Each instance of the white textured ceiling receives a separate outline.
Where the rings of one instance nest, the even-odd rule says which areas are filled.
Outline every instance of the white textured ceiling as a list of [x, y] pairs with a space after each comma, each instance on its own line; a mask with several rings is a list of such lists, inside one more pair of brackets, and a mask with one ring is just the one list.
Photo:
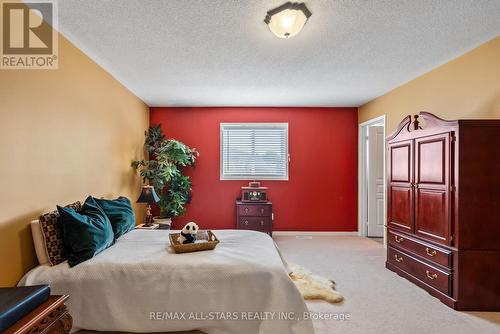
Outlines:
[[150, 106], [358, 106], [454, 58], [500, 34], [500, 0], [314, 0], [304, 1], [313, 14], [302, 32], [289, 40], [278, 39], [268, 29], [263, 20], [267, 11], [282, 4], [286, 0], [166, 0], [162, 1], [86, 0], [59, 0], [59, 28], [70, 40]]

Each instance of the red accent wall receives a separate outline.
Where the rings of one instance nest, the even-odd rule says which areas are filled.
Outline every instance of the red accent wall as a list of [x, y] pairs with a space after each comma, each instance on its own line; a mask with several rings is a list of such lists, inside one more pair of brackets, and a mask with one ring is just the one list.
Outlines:
[[269, 197], [273, 204], [273, 210], [275, 215], [274, 230], [285, 231], [357, 231], [357, 108], [279, 108], [223, 107], [191, 108], [155, 107], [150, 109], [150, 121], [152, 125], [161, 123], [167, 137], [177, 139], [198, 150], [200, 154], [196, 167], [188, 171], [193, 183], [193, 197], [185, 216], [174, 219], [174, 229], [189, 221], [196, 221], [201, 228], [220, 229], [228, 229], [235, 228], [235, 200], [240, 194], [240, 187], [246, 185], [249, 181], [220, 181], [220, 122], [289, 122], [289, 152], [291, 158], [288, 181], [263, 181], [262, 185], [269, 187]]

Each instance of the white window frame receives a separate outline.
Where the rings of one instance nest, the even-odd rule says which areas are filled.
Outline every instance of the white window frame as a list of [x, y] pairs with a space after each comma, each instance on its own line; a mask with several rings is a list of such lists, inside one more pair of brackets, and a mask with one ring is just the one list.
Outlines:
[[[290, 161], [289, 156], [289, 138], [288, 123], [220, 123], [220, 176], [220, 180], [266, 180], [289, 181], [289, 165]], [[264, 127], [285, 129], [286, 133], [286, 141], [285, 145], [286, 153], [286, 175], [282, 177], [272, 176], [230, 176], [224, 175], [223, 166], [224, 160], [223, 153], [224, 147], [223, 137], [224, 127], [241, 127], [245, 128], [260, 127]]]

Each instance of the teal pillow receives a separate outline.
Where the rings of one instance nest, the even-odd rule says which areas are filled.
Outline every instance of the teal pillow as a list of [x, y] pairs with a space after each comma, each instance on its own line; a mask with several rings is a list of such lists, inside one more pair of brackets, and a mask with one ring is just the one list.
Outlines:
[[93, 198], [89, 196], [78, 213], [72, 208], [56, 206], [61, 218], [61, 223], [63, 235], [63, 239], [70, 267], [72, 267], [93, 257], [113, 244], [115, 239], [109, 219]]
[[128, 232], [134, 229], [135, 225], [135, 219], [134, 212], [132, 208], [131, 203], [129, 199], [125, 197], [120, 197], [114, 200], [100, 199], [94, 198], [94, 199], [110, 220], [113, 230], [115, 238], [118, 238]]

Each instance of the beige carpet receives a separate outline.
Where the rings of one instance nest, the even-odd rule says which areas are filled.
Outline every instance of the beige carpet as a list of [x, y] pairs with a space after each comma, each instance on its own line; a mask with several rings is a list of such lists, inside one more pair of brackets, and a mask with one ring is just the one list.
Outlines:
[[277, 243], [288, 261], [302, 265], [322, 276], [333, 278], [336, 282], [336, 289], [346, 298], [342, 304], [331, 304], [324, 302], [306, 302], [310, 310], [320, 312], [344, 312], [350, 314], [350, 319], [346, 321], [325, 320], [314, 322], [316, 334], [344, 333], [355, 334], [379, 333], [432, 334], [462, 333], [467, 334], [475, 333], [479, 334], [500, 333], [500, 312], [458, 312], [449, 308], [419, 288], [385, 268], [385, 250], [380, 243], [366, 238], [356, 237], [314, 237], [311, 239], [298, 239], [294, 237], [275, 237]]
[[287, 237], [274, 238], [288, 261], [302, 265], [315, 273], [335, 280], [337, 289], [346, 299], [341, 304], [332, 304], [322, 301], [307, 301], [310, 311], [324, 314], [341, 313], [349, 315], [349, 320], [322, 320], [314, 321], [316, 334], [346, 333], [353, 334], [381, 333], [430, 334], [468, 334], [472, 333], [483, 334], [500, 334], [500, 312], [457, 312], [447, 307], [421, 289], [384, 268], [385, 250], [380, 243], [367, 238], [355, 237], [319, 237], [315, 236], [311, 239]]

